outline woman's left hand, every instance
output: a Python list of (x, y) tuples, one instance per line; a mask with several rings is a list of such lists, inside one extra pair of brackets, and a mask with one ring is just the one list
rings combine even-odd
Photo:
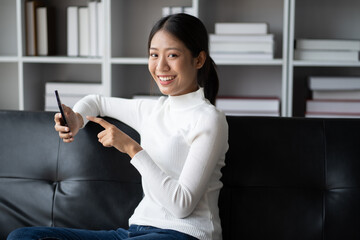
[(120, 151), (124, 153), (126, 153), (132, 158), (138, 152), (142, 150), (141, 146), (134, 140), (115, 126), (112, 124), (101, 118), (89, 116), (87, 116), (87, 119), (102, 126), (104, 130), (100, 132), (97, 136), (101, 144), (106, 147), (114, 147)]

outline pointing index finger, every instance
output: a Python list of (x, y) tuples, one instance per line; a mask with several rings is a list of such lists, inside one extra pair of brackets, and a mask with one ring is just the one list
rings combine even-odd
[(106, 129), (111, 126), (113, 125), (111, 124), (102, 118), (90, 116), (87, 116), (87, 118), (88, 120), (96, 123), (100, 125)]

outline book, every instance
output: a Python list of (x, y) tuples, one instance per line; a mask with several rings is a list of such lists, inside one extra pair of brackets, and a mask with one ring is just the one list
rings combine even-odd
[(38, 7), (36, 10), (36, 22), (37, 28), (36, 26), (37, 32), (36, 36), (37, 38), (37, 55), (44, 56), (46, 56), (54, 54), (54, 47), (55, 47), (54, 43), (55, 39), (54, 34), (54, 21), (53, 16), (51, 10), (51, 8), (45, 7)]
[(89, 56), (90, 52), (90, 38), (89, 19), (89, 11), (88, 7), (79, 7), (79, 55), (82, 56)]
[(165, 17), (171, 14), (171, 7), (170, 7), (166, 6), (168, 7), (163, 7), (162, 10), (162, 17)]
[(296, 39), (295, 41), (295, 45), (296, 49), (313, 50), (343, 50), (356, 51), (360, 51), (360, 40), (351, 40), (331, 39)]
[(89, 43), (89, 56), (94, 57), (96, 57), (98, 54), (98, 28), (97, 9), (97, 2), (92, 1), (94, 2), (88, 2), (89, 25), (89, 34), (90, 38)]
[(101, 2), (97, 2), (97, 16), (98, 24), (97, 22), (98, 28), (98, 39), (97, 44), (98, 42), (97, 52), (97, 56), (101, 57), (103, 56), (104, 48), (104, 20), (103, 7), (103, 3)]
[(314, 90), (316, 91), (312, 91), (312, 99), (317, 100), (360, 100), (360, 90)]
[(26, 55), (29, 56), (36, 56), (37, 54), (37, 40), (36, 36), (37, 32), (36, 27), (37, 29), (36, 22), (36, 8), (42, 6), (41, 2), (36, 0), (32, 1), (28, 1), (27, 0), (25, 9), (26, 13)]
[(294, 59), (298, 60), (329, 61), (354, 61), (358, 62), (359, 60), (359, 52), (357, 51), (335, 51), (327, 50), (329, 51), (323, 50), (305, 50), (295, 49), (294, 54)]
[(162, 7), (162, 17), (165, 17), (172, 14), (183, 13), (184, 13), (195, 16), (195, 11), (193, 7), (179, 6), (164, 6), (166, 7)]
[(310, 76), (308, 82), (310, 91), (311, 90), (360, 90), (360, 75), (359, 77), (353, 76)]
[(53, 95), (55, 90), (58, 90), (61, 95), (79, 95), (98, 94), (102, 94), (103, 92), (103, 88), (102, 84), (96, 83), (84, 83), (64, 82), (47, 82), (45, 86), (45, 94), (51, 94)]
[(87, 95), (92, 94), (103, 94), (103, 88), (102, 84), (96, 83), (85, 83), (63, 82), (47, 82), (45, 85), (45, 111), (58, 111), (58, 108), (55, 96), (53, 91), (58, 90), (61, 95), (61, 99), (64, 104), (68, 106), (73, 107), (76, 102)]
[(210, 53), (221, 52), (237, 53), (258, 52), (273, 53), (274, 51), (274, 46), (273, 42), (210, 42)]
[(213, 59), (215, 62), (221, 60), (265, 60), (269, 60), (274, 59), (274, 57), (273, 53), (264, 53), (266, 52), (260, 53), (256, 52), (250, 53), (223, 53), (211, 52), (210, 55)]
[(320, 113), (333, 114), (331, 113), (344, 114), (360, 114), (360, 101), (356, 100), (307, 100), (306, 103), (306, 112)]
[(180, 6), (175, 6), (171, 7), (171, 13), (174, 14), (183, 13), (184, 12), (184, 8)]
[(268, 32), (268, 24), (264, 22), (262, 23), (244, 23), (240, 22), (236, 23), (226, 22), (228, 23), (215, 23), (215, 34), (267, 34)]
[(310, 112), (306, 112), (305, 115), (306, 118), (360, 118), (360, 112), (359, 114), (345, 113), (326, 113)]
[(67, 9), (67, 54), (68, 56), (72, 56), (74, 57), (79, 55), (79, 11), (77, 6), (69, 6)]
[(195, 16), (196, 17), (195, 9), (192, 7), (184, 7), (184, 13), (188, 14), (189, 15)]
[(240, 35), (218, 34), (209, 34), (209, 41), (212, 42), (274, 42), (274, 35), (272, 34), (244, 34)]
[[(45, 95), (45, 111), (59, 111), (59, 110), (56, 99), (54, 93), (50, 95)], [(72, 108), (76, 103), (77, 102), (85, 96), (78, 95), (80, 96), (69, 96), (62, 94), (61, 95), (61, 100), (63, 104)]]
[(218, 97), (216, 101), (216, 107), (221, 110), (227, 115), (242, 115), (265, 116), (280, 116), (280, 102), (279, 98), (273, 97), (266, 98), (250, 97)]
[(241, 111), (233, 110), (235, 111), (229, 110), (222, 110), (226, 116), (267, 116), (276, 117), (280, 116), (280, 112), (275, 112), (257, 111)]

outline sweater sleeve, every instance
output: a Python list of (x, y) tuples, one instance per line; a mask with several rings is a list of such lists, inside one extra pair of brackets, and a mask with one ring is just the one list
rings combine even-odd
[(83, 118), (85, 126), (88, 121), (85, 116), (99, 116), (103, 117), (105, 116), (113, 118), (122, 121), (136, 130), (139, 131), (139, 127), (143, 117), (150, 111), (151, 105), (148, 101), (137, 99), (129, 99), (108, 97), (104, 97), (100, 95), (88, 95), (76, 103), (73, 109), (74, 111), (79, 113)]
[(184, 218), (190, 215), (196, 207), (198, 202), (202, 198), (209, 187), (209, 183), (214, 173), (217, 164), (222, 164), (228, 147), (228, 126), (224, 114), (218, 114), (212, 117), (205, 116), (197, 122), (196, 126), (190, 135), (190, 148), (185, 163), (178, 179), (173, 178), (160, 169), (154, 162), (144, 149), (135, 155), (130, 162), (135, 166), (142, 176), (143, 180), (151, 187), (150, 194), (154, 198), (174, 216), (178, 218)]

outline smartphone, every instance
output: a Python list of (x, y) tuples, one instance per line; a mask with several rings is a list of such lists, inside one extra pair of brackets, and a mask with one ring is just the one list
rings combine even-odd
[(57, 90), (55, 90), (55, 94), (57, 101), (58, 106), (62, 117), (63, 123), (62, 121), (62, 125), (69, 127), (68, 126), (67, 121), (65, 116), (64, 111), (62, 107), (61, 101)]

